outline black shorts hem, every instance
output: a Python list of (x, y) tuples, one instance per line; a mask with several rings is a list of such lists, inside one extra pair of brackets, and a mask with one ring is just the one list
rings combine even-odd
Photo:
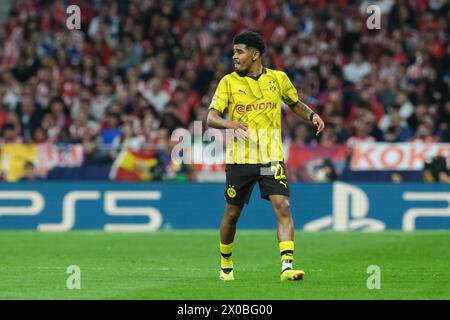
[(270, 201), (269, 196), (272, 195), (281, 195), (285, 196), (290, 197), (290, 193), (289, 192), (285, 193), (279, 192), (273, 192), (275, 193), (265, 194), (261, 194), (261, 198), (266, 200), (269, 201)]
[(232, 198), (228, 197), (225, 195), (224, 197), (227, 204), (243, 207), (245, 204), (249, 204), (250, 196), (248, 199), (238, 198)]

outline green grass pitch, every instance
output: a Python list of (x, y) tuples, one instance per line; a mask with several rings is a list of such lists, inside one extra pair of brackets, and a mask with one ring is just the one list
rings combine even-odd
[[(295, 266), (304, 270), (306, 274), (304, 281), (280, 283), (279, 279), (280, 263), (275, 231), (250, 231), (238, 230), (234, 248), (235, 282), (222, 282), (218, 280), (218, 231), (162, 231), (154, 233), (115, 233), (80, 231), (65, 233), (43, 233), (28, 231), (0, 231), (0, 299), (214, 299), (436, 299), (450, 299), (450, 232), (433, 232), (337, 233), (333, 232), (313, 233), (296, 232)], [(81, 290), (70, 290), (66, 288), (67, 268), (71, 265), (78, 265), (81, 271)], [(381, 273), (381, 289), (367, 289), (367, 280), (369, 276), (366, 269), (371, 265), (379, 266)]]

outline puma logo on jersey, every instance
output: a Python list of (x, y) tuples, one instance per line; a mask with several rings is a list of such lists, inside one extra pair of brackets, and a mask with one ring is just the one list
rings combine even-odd
[(279, 180), (280, 184), (284, 185), (284, 186), (287, 190), (287, 183), (283, 182), (284, 181), (280, 181)]

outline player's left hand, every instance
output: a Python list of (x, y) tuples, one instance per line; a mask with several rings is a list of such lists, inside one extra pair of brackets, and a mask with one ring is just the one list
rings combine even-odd
[(325, 125), (323, 121), (320, 117), (319, 115), (315, 114), (312, 119), (312, 122), (317, 129), (316, 136), (318, 136), (321, 131), (325, 128)]

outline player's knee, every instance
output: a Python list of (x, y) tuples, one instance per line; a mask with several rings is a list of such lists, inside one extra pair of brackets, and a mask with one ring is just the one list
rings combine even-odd
[(226, 213), (226, 214), (228, 218), (229, 223), (233, 225), (237, 224), (238, 221), (240, 216), (240, 210), (238, 209), (234, 209), (234, 208), (232, 209), (228, 209)]
[(280, 218), (290, 218), (291, 216), (291, 211), (290, 204), (289, 200), (284, 200), (280, 201), (275, 204), (275, 208)]

